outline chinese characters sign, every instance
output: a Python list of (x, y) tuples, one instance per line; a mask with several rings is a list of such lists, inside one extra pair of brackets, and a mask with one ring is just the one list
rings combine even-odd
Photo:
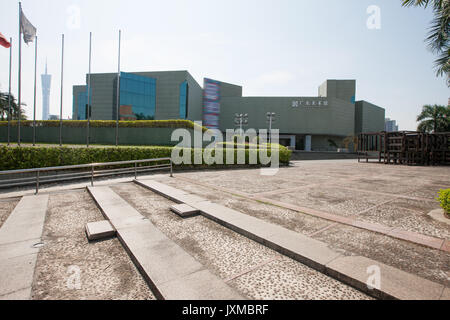
[(292, 106), (293, 108), (300, 107), (307, 107), (324, 106), (328, 106), (329, 104), (327, 100), (296, 100), (292, 101)]

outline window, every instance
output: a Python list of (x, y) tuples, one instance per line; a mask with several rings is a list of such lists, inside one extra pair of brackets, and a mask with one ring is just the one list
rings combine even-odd
[(188, 85), (187, 81), (184, 81), (180, 86), (180, 104), (179, 102), (180, 110), (180, 118), (183, 119), (187, 119), (188, 113)]
[(78, 111), (77, 116), (78, 120), (87, 120), (87, 116), (86, 112), (88, 100), (87, 97), (87, 92), (79, 92), (77, 95)]
[[(120, 106), (126, 106), (131, 107), (132, 113), (137, 120), (151, 120), (155, 118), (156, 100), (156, 79), (123, 72), (121, 72), (120, 81)], [(128, 108), (119, 108), (122, 110), (126, 110)], [(129, 115), (125, 116), (129, 119)]]

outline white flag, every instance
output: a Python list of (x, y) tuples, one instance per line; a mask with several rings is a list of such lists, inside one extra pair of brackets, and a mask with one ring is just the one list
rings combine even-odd
[(25, 43), (28, 44), (29, 42), (33, 42), (34, 39), (36, 35), (36, 29), (29, 21), (24, 14), (22, 10), (21, 11), (20, 15), (21, 13), (20, 20), (21, 18), (21, 23), (20, 27), (23, 34), (23, 38)]

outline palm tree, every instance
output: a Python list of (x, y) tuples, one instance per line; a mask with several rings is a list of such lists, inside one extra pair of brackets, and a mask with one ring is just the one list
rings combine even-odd
[(3, 121), (7, 118), (8, 110), (8, 94), (6, 93), (0, 92), (0, 120)]
[(447, 75), (447, 85), (450, 86), (450, 44), (449, 40), (450, 36), (450, 0), (402, 0), (402, 5), (407, 7), (411, 6), (415, 6), (427, 8), (429, 6), (433, 7), (434, 18), (432, 21), (428, 36), (426, 40), (431, 51), (439, 56), (435, 63), (437, 76)]
[(450, 106), (445, 107), (440, 105), (424, 105), (421, 113), (417, 116), (417, 122), (420, 122), (418, 126), (418, 131), (423, 132), (450, 132)]
[[(8, 119), (9, 107), (9, 94), (5, 92), (0, 92), (0, 120), (3, 121)], [(13, 94), (11, 94), (11, 112), (12, 110), (11, 120), (17, 120), (18, 118), (18, 108), (17, 101)], [(26, 120), (27, 118), (25, 112), (25, 111), (22, 107), (20, 111), (21, 116), (21, 120)], [(26, 104), (21, 102), (21, 106), (26, 106)]]

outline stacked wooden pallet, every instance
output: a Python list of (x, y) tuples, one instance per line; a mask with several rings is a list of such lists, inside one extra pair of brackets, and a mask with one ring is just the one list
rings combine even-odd
[(431, 134), (427, 133), (407, 131), (399, 132), (388, 132), (366, 133), (360, 134), (358, 140), (358, 160), (365, 158), (367, 162), (371, 158), (377, 158), (379, 162), (387, 164), (427, 165), (441, 165), (450, 164), (450, 133), (435, 133)]

